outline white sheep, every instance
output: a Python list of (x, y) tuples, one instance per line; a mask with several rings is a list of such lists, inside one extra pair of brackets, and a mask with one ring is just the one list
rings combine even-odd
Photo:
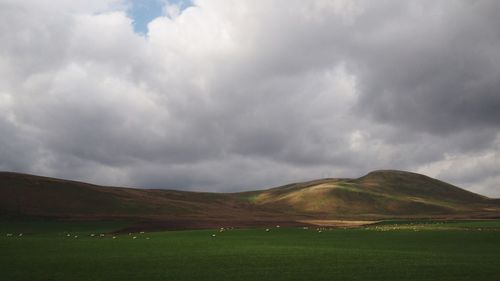
[(265, 231), (268, 232), (271, 230), (268, 228), (266, 228)]
[(212, 237), (216, 237), (216, 234), (212, 234)]

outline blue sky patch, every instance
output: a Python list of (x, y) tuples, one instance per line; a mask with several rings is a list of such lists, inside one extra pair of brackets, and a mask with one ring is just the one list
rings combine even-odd
[(163, 14), (163, 7), (167, 4), (175, 4), (179, 6), (182, 11), (193, 4), (190, 0), (169, 0), (171, 1), (163, 0), (132, 0), (128, 14), (133, 19), (133, 23), (135, 32), (143, 34), (147, 34), (147, 26), (149, 22)]

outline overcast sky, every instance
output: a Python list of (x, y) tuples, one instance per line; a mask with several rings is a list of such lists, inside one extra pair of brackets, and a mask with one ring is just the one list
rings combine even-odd
[(489, 196), (500, 197), (500, 1), (434, 1), (240, 0), (159, 1), (99, 0), (0, 0), (0, 170), (24, 172), (109, 185), (215, 191), (236, 191), (275, 186), (291, 182), (326, 177), (357, 177), (376, 169), (399, 169), (423, 173)]

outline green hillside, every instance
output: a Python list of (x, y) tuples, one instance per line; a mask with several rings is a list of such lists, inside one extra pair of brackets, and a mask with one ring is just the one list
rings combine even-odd
[(326, 179), (287, 185), (267, 190), (257, 195), (254, 199), (255, 203), (261, 205), (271, 205), (290, 212), (313, 213), (323, 217), (338, 216), (351, 216), (355, 215), (371, 217), (402, 216), (419, 216), (457, 214), (487, 213), (493, 210), (498, 210), (498, 205), (494, 200), (459, 188), (444, 182), (419, 174), (400, 171), (385, 170), (372, 172), (360, 178), (354, 179)]
[(38, 217), (84, 219), (106, 219), (163, 220), (176, 221), (185, 227), (210, 225), (210, 220), (217, 224), (224, 220), (247, 225), (256, 225), (261, 221), (290, 222), (309, 219), (363, 218), (376, 219), (381, 218), (445, 216), (486, 217), (497, 216), (500, 212), (498, 200), (485, 197), (432, 178), (418, 174), (400, 171), (376, 171), (356, 179), (324, 179), (300, 183), (296, 183), (265, 190), (236, 193), (211, 193), (127, 188), (100, 186), (79, 182), (23, 174), (4, 172), (0, 173), (0, 209), (2, 217)]

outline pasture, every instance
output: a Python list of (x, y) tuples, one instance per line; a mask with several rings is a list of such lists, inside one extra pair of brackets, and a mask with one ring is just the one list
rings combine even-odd
[(0, 280), (104, 280), (148, 280), (274, 280), (500, 280), (500, 221), (458, 221), (454, 222), (406, 221), (385, 222), (363, 228), (351, 229), (310, 229), (269, 226), (269, 232), (264, 229), (201, 230), (112, 234), (111, 232), (127, 225), (121, 222), (0, 222)]

